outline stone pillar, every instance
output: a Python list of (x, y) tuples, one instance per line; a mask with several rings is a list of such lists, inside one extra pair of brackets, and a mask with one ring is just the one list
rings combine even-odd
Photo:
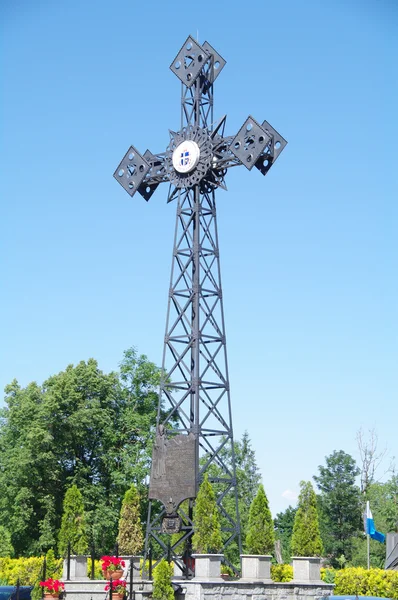
[(195, 560), (195, 575), (194, 579), (217, 580), (221, 580), (221, 564), (224, 554), (193, 554), (192, 556)]
[(241, 579), (250, 580), (259, 580), (271, 582), (271, 577), (270, 570), (272, 557), (269, 555), (241, 555)]
[(293, 565), (293, 582), (306, 582), (321, 581), (320, 569), (320, 565), (321, 557), (292, 557)]
[[(87, 555), (74, 555), (70, 557), (70, 580), (88, 580), (89, 578), (87, 574)], [(62, 578), (65, 582), (67, 575), (67, 557), (63, 562), (63, 574)]]

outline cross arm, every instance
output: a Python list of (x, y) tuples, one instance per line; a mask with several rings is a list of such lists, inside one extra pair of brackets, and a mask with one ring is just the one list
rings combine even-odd
[[(264, 176), (288, 142), (266, 121), (260, 125), (253, 117), (249, 116), (244, 123), (236, 135), (229, 143), (230, 152), (250, 171), (255, 165)], [(265, 160), (267, 168), (265, 169)]]
[(160, 183), (164, 181), (168, 181), (168, 178), (165, 167), (165, 153), (152, 154), (148, 149), (142, 156), (133, 145), (128, 150), (114, 173), (114, 177), (132, 197), (137, 191), (148, 201)]
[(217, 170), (226, 170), (235, 166), (243, 165), (250, 170), (255, 166), (263, 175), (266, 175), (288, 142), (265, 120), (260, 126), (250, 115), (239, 131), (235, 136), (229, 136), (223, 137), (219, 135), (217, 130), (212, 134), (213, 142), (213, 168)]
[[(203, 168), (202, 181), (203, 189), (209, 190), (219, 187), (226, 189), (225, 182), (225, 176), (229, 168), (242, 165), (251, 170), (254, 166), (265, 176), (287, 143), (285, 139), (265, 120), (261, 125), (250, 115), (235, 136), (223, 136), (225, 123), (224, 116), (208, 139), (210, 158), (207, 165)], [(147, 149), (142, 156), (134, 146), (130, 147), (115, 171), (114, 177), (132, 197), (137, 191), (148, 201), (161, 182), (167, 182), (171, 184), (168, 196), (168, 201), (174, 199), (181, 185), (177, 185), (174, 189), (171, 167), (170, 149), (163, 153), (154, 154)]]

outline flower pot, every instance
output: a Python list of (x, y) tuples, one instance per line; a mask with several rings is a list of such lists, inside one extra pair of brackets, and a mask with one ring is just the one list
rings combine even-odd
[[(124, 596), (124, 594), (120, 594), (116, 592), (113, 592), (112, 595), (112, 600), (123, 600)], [(110, 597), (109, 595), (108, 598)]]
[(59, 593), (55, 593), (45, 592), (44, 595), (44, 599), (47, 600), (54, 600), (58, 599), (60, 594)]
[(121, 578), (123, 574), (123, 570), (106, 570), (105, 574), (105, 578), (108, 580), (116, 580)]

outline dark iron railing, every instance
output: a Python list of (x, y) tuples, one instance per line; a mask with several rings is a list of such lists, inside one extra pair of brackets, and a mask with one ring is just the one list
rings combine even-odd
[[(127, 596), (128, 600), (135, 600), (135, 592), (133, 587), (134, 579), (134, 572), (133, 557), (131, 557), (130, 566), (128, 576), (128, 592)], [(94, 544), (91, 544), (89, 555), (91, 560), (90, 571), (90, 579), (95, 581), (95, 560), (100, 557), (96, 553)], [(70, 581), (71, 563), (71, 557), (72, 553), (71, 544), (68, 542), (66, 557), (66, 580)], [(153, 564), (153, 553), (151, 545), (148, 555), (148, 559), (149, 579), (152, 580)], [(112, 580), (109, 580), (109, 590), (105, 596), (105, 600), (112, 600), (113, 593), (112, 586)], [(119, 545), (116, 541), (113, 551), (114, 556), (119, 557)], [(44, 557), (43, 566), (43, 581), (46, 577), (46, 560)], [(44, 588), (42, 588), (42, 598), (44, 595)], [(171, 559), (171, 552), (170, 554), (170, 561)]]
[[(46, 580), (46, 576), (47, 564), (46, 557), (45, 555), (43, 560), (42, 575), (42, 581), (44, 581)], [(44, 598), (44, 587), (42, 587), (41, 590), (41, 597)]]

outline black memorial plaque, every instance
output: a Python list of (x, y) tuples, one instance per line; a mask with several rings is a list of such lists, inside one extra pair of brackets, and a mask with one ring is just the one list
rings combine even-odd
[(171, 534), (179, 533), (181, 529), (181, 520), (178, 515), (169, 515), (165, 517), (164, 517), (162, 521), (162, 533)]
[(166, 432), (163, 426), (159, 426), (153, 450), (149, 490), (149, 499), (158, 499), (166, 506), (166, 511), (170, 516), (184, 499), (196, 497), (195, 462), (195, 434), (179, 434), (167, 440)]

